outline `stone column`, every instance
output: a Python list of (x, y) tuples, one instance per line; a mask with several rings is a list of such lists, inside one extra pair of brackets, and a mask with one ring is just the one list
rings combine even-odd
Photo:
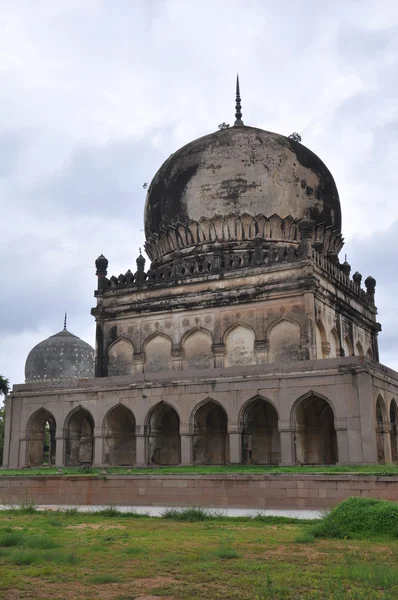
[(217, 368), (222, 368), (224, 365), (225, 347), (224, 343), (220, 343), (218, 344), (214, 344), (212, 348), (212, 349), (214, 356), (214, 367)]
[(279, 420), (278, 424), (278, 428), (280, 433), (281, 455), (281, 460), (280, 464), (286, 466), (290, 466), (295, 464), (294, 441), (294, 431), (291, 427), (290, 420)]
[(93, 460), (93, 466), (102, 466), (103, 462), (103, 444), (102, 427), (94, 428), (94, 437)]
[(180, 465), (193, 465), (192, 454), (192, 444), (193, 436), (190, 434), (181, 434), (181, 454)]
[(55, 467), (61, 467), (65, 466), (65, 447), (66, 441), (64, 431), (60, 431), (58, 434), (58, 431), (55, 437), (56, 444)]
[(182, 370), (182, 350), (179, 348), (174, 348), (171, 350), (172, 370), (174, 371), (178, 371)]
[[(378, 459), (377, 455), (376, 434), (375, 409), (373, 394), (373, 384), (372, 379), (369, 373), (362, 371), (355, 374), (357, 382), (357, 401), (359, 409), (360, 419), (360, 430), (362, 450), (362, 458), (361, 462), (368, 464), (377, 463)], [(353, 452), (351, 452), (352, 444), (352, 439), (350, 434), (349, 439), (350, 462), (358, 462), (353, 460)]]
[(146, 442), (146, 436), (142, 433), (137, 433), (136, 436), (136, 466), (138, 467), (142, 467), (146, 466), (145, 448)]
[(386, 463), (390, 463), (392, 462), (391, 441), (391, 426), (388, 422), (388, 424), (384, 424), (383, 438), (384, 442), (385, 457), (385, 461)]
[(334, 423), (335, 427), (337, 444), (337, 464), (346, 464), (350, 462), (353, 462), (352, 459), (350, 461), (348, 436), (346, 419), (340, 419), (336, 418)]
[(228, 423), (229, 447), (229, 464), (242, 464), (242, 452), (241, 433), (239, 432), (237, 423)]

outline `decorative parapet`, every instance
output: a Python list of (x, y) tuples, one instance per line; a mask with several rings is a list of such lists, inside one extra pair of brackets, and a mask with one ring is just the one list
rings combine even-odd
[(357, 272), (354, 274), (352, 279), (350, 279), (345, 268), (345, 264), (333, 263), (314, 249), (312, 251), (312, 259), (316, 265), (335, 280), (336, 280), (360, 298), (369, 304), (374, 305), (374, 297), (376, 282), (372, 277), (368, 277), (365, 282), (366, 287), (366, 291), (361, 288), (362, 275)]
[(224, 248), (217, 242), (208, 254), (183, 258), (182, 253), (177, 251), (173, 255), (173, 261), (168, 264), (153, 268), (145, 272), (145, 259), (140, 255), (137, 260), (137, 271), (133, 274), (129, 269), (125, 274), (121, 274), (117, 277), (113, 276), (108, 280), (102, 275), (97, 292), (99, 296), (103, 291), (121, 289), (143, 285), (148, 286), (163, 285), (185, 279), (194, 278), (199, 276), (214, 275), (249, 267), (268, 266), (295, 261), (300, 258), (298, 246), (276, 246), (265, 248), (258, 244), (248, 249), (240, 249), (234, 252)]
[[(298, 224), (300, 220), (290, 216), (283, 218), (276, 214), (269, 217), (259, 214), (255, 216), (245, 214), (231, 214), (227, 216), (215, 216), (209, 219), (204, 217), (197, 221), (191, 221), (187, 226), (179, 223), (174, 227), (170, 226), (159, 233), (149, 236), (145, 245), (145, 249), (152, 262), (156, 265), (170, 261), (173, 252), (180, 250), (195, 252), (198, 247), (216, 242), (233, 244), (245, 242), (253, 242), (257, 236), (265, 241), (299, 244), (298, 233)], [(344, 243), (341, 234), (330, 226), (326, 227), (323, 222), (315, 226), (313, 237), (313, 242), (317, 242), (321, 252), (338, 254)]]

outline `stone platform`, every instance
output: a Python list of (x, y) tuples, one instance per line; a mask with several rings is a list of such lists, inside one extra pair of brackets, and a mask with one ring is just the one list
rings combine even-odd
[(398, 476), (371, 476), (344, 474), (325, 475), (311, 474), (285, 474), (281, 475), (154, 475), (54, 476), (0, 476), (0, 504), (19, 504), (25, 501), (31, 501), (38, 505), (73, 506), (117, 505), (122, 506), (191, 506), (252, 509), (319, 510), (332, 508), (336, 504), (351, 496), (373, 497), (387, 500), (398, 501)]

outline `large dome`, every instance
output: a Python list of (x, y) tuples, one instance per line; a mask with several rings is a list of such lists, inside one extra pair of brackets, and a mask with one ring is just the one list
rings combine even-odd
[[(145, 208), (145, 229), (148, 255), (157, 263), (168, 253), (168, 244), (157, 243), (159, 239), (178, 228), (179, 224), (186, 228), (191, 224), (222, 218), (262, 215), (267, 218), (277, 215), (282, 220), (288, 218), (294, 222), (301, 219), (310, 219), (330, 232), (328, 236), (341, 234), (341, 211), (338, 193), (333, 177), (325, 165), (315, 154), (300, 143), (278, 134), (247, 126), (234, 126), (200, 138), (188, 144), (170, 156), (155, 175), (149, 188)], [(197, 242), (184, 234), (176, 241), (181, 248), (189, 246), (190, 241)], [(216, 237), (222, 242), (226, 231)], [(253, 227), (254, 234), (264, 234)]]
[(94, 349), (88, 344), (65, 329), (41, 342), (31, 350), (27, 358), (25, 366), (25, 379), (26, 383), (71, 379), (88, 378), (94, 377)]

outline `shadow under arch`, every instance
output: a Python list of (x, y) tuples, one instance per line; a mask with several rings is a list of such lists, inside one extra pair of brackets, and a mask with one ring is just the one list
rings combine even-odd
[(181, 451), (180, 426), (180, 417), (176, 409), (167, 402), (161, 401), (148, 411), (145, 421), (145, 426), (147, 442), (147, 463), (154, 465), (177, 465), (180, 463)]
[(191, 414), (193, 425), (193, 462), (196, 464), (226, 464), (229, 460), (228, 416), (226, 411), (220, 403), (209, 398), (207, 398), (194, 408)]
[(134, 414), (131, 409), (120, 403), (112, 407), (107, 413), (104, 418), (103, 425), (104, 451), (103, 462), (112, 466), (121, 466), (134, 465), (136, 462), (136, 422)]
[(28, 441), (27, 446), (27, 466), (40, 466), (46, 464), (51, 465), (55, 465), (56, 447), (56, 422), (54, 417), (50, 411), (44, 408), (40, 408), (32, 414), (28, 421), (26, 429), (26, 436)]
[(377, 398), (375, 412), (376, 410), (376, 437), (377, 459), (378, 463), (383, 464), (386, 462), (386, 426), (385, 428), (386, 420), (386, 412), (385, 405), (383, 397), (380, 394)]
[(90, 412), (80, 405), (69, 413), (65, 420), (66, 443), (65, 462), (66, 466), (89, 466), (93, 463), (94, 443), (94, 420)]
[(295, 445), (296, 463), (301, 464), (335, 464), (338, 460), (337, 436), (334, 423), (335, 417), (334, 407), (328, 398), (316, 392), (310, 391), (297, 399), (293, 406), (291, 413), (291, 419), (292, 427), (295, 433)]
[(391, 458), (392, 462), (397, 463), (398, 461), (398, 438), (397, 434), (398, 422), (398, 409), (397, 404), (395, 399), (392, 399), (390, 406), (390, 432), (391, 454)]
[(260, 395), (256, 395), (245, 403), (240, 412), (239, 422), (242, 433), (242, 462), (249, 464), (279, 464), (281, 459), (281, 450), (280, 435), (278, 427), (278, 413), (274, 405), (268, 400)]

